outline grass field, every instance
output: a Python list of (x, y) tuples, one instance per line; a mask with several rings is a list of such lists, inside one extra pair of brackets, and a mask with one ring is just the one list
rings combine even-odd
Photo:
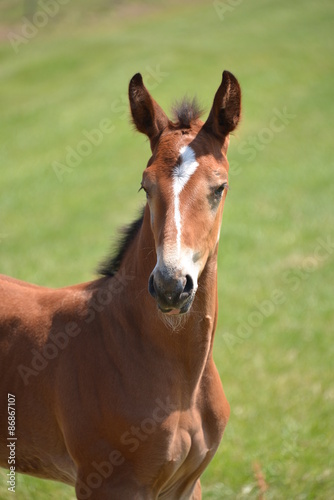
[[(243, 121), (230, 144), (231, 187), (225, 207), (219, 257), (219, 288), (220, 314), (215, 343), (215, 357), (231, 407), (231, 416), (222, 445), (203, 478), (204, 499), (270, 499), (327, 500), (334, 499), (334, 388), (333, 379), (334, 343), (334, 244), (333, 79), (334, 75), (333, 42), (334, 2), (271, 0), (204, 2), (113, 2), (63, 1), (55, 15), (37, 14), (47, 2), (31, 6), (32, 2), (15, 0), (1, 2), (0, 41), (1, 176), (0, 191), (0, 272), (39, 284), (57, 287), (93, 279), (97, 264), (106, 253), (118, 226), (130, 221), (145, 198), (138, 190), (142, 170), (149, 156), (149, 146), (144, 137), (134, 132), (129, 124), (126, 99), (128, 80), (139, 70), (155, 98), (167, 109), (178, 96), (196, 94), (207, 111), (225, 68), (237, 75), (243, 90)], [(19, 475), (16, 490), (17, 500), (74, 499), (72, 488)], [(99, 144), (90, 147), (84, 154), (73, 153), (92, 130), (100, 127), (108, 119), (109, 127)], [(10, 498), (6, 484), (6, 471), (0, 471), (0, 499)], [(25, 16), (29, 14), (32, 24), (28, 29)], [(72, 154), (72, 164), (65, 161)]]

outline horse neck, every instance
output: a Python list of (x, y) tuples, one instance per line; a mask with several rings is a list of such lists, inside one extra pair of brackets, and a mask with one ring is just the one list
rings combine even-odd
[(217, 316), (217, 249), (208, 260), (199, 280), (199, 286), (190, 312), (179, 320), (169, 317), (170, 321), (166, 321), (158, 310), (155, 302), (148, 292), (148, 283), (149, 277), (156, 263), (156, 256), (154, 240), (150, 225), (150, 216), (148, 207), (146, 207), (142, 226), (134, 239), (121, 264), (119, 272), (125, 274), (130, 280), (119, 295), (119, 307), (125, 307), (124, 312), (135, 327), (136, 335), (141, 335), (144, 341), (152, 344), (163, 352), (163, 357), (168, 358), (168, 353), (174, 360), (179, 359), (191, 376), (196, 378), (202, 371), (212, 352), (212, 345)]

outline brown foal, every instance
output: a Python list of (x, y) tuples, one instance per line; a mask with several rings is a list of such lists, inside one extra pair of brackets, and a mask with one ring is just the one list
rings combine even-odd
[[(201, 499), (200, 476), (212, 458), (219, 444), (229, 416), (229, 408), (212, 355), (213, 341), (217, 318), (217, 254), (222, 213), (228, 185), (228, 162), (226, 157), (230, 133), (237, 125), (240, 117), (241, 95), (239, 84), (232, 74), (225, 71), (206, 123), (200, 120), (197, 104), (183, 101), (175, 110), (172, 122), (145, 89), (140, 73), (133, 76), (129, 86), (129, 98), (134, 126), (149, 137), (152, 155), (143, 174), (141, 185), (148, 198), (142, 214), (126, 231), (117, 254), (103, 264), (100, 278), (94, 281), (60, 289), (51, 289), (33, 285), (4, 276), (0, 278), (1, 413), (0, 424), (0, 465), (9, 468), (9, 454), (13, 447), (11, 470), (44, 478), (57, 480), (75, 486), (77, 499), (105, 499)], [(14, 401), (8, 412), (4, 411), (9, 401)]]

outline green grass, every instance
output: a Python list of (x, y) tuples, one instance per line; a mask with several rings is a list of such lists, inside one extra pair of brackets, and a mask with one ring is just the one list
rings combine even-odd
[[(254, 0), (237, 5), (221, 20), (210, 2), (126, 2), (122, 5), (102, 0), (92, 4), (73, 0), (59, 9), (58, 15), (15, 53), (5, 34), (22, 29), (23, 1), (4, 2), (1, 8), (0, 44), (1, 172), (0, 195), (0, 272), (28, 281), (56, 287), (91, 279), (117, 227), (131, 220), (144, 197), (136, 192), (149, 154), (148, 142), (133, 132), (127, 118), (126, 94), (129, 78), (140, 70), (158, 101), (167, 109), (175, 98), (195, 92), (208, 110), (225, 68), (238, 76), (243, 90), (243, 122), (231, 142), (229, 158), (231, 163), (230, 190), (225, 209), (219, 257), (219, 286), (220, 314), (215, 343), (215, 357), (231, 407), (231, 417), (221, 447), (203, 478), (204, 499), (258, 499), (259, 489), (253, 468), (259, 464), (268, 486), (265, 499), (331, 500), (334, 496), (334, 464), (333, 313), (334, 247), (317, 252), (319, 241), (333, 241), (334, 213), (333, 134), (333, 35), (334, 7), (332, 2)], [(52, 166), (54, 161), (65, 163), (67, 147), (76, 149), (84, 137), (82, 131), (97, 128), (103, 119), (108, 119), (116, 128), (59, 182)], [(17, 480), (17, 499), (74, 498), (73, 488), (20, 475)], [(274, 114), (285, 109), (292, 116), (279, 132), (269, 132)], [(0, 499), (9, 498), (4, 470), (0, 476)], [(158, 69), (164, 74), (155, 81), (150, 74)], [(266, 314), (258, 311), (267, 306)]]

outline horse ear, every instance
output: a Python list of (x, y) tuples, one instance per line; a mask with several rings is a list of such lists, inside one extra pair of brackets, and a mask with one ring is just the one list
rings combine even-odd
[(213, 133), (224, 141), (225, 137), (236, 128), (240, 119), (241, 107), (241, 91), (240, 86), (236, 78), (229, 71), (224, 71), (222, 77), (222, 82), (215, 95), (212, 107), (208, 118), (204, 126), (207, 131)]
[(169, 123), (169, 119), (161, 108), (150, 95), (143, 83), (142, 75), (138, 72), (131, 80), (129, 84), (129, 98), (131, 111), (133, 122), (138, 131), (145, 134), (149, 137), (151, 144), (152, 150), (161, 132)]

